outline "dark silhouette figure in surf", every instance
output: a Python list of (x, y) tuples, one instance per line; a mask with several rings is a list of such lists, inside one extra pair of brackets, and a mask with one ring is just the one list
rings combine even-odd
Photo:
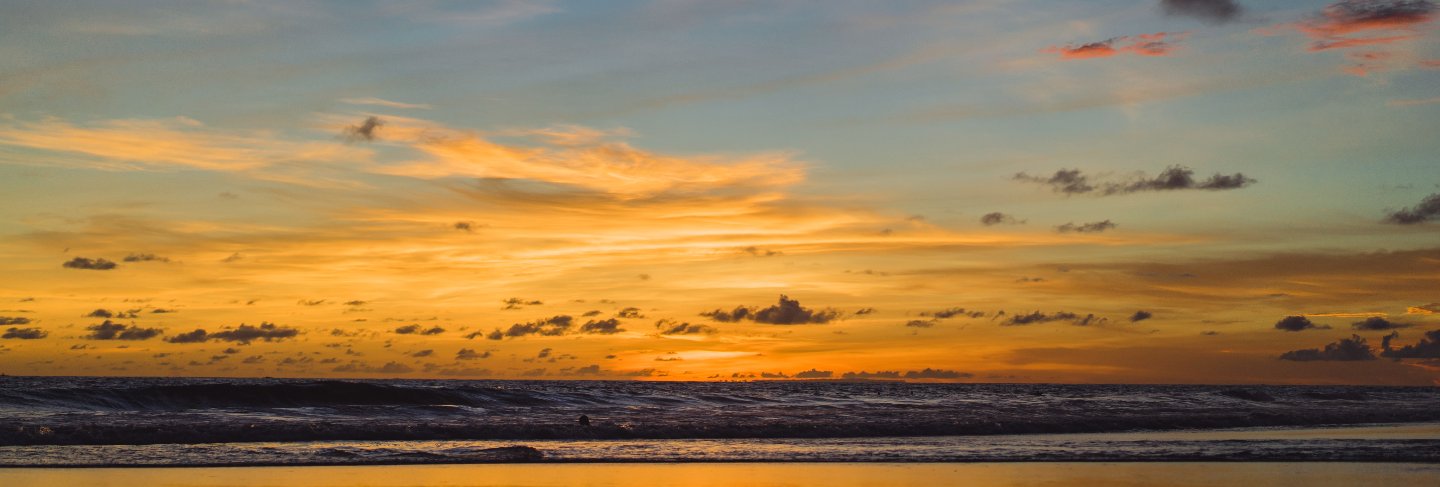
[(585, 427), (589, 427), (591, 423), (590, 418), (586, 415), (582, 415), (578, 419), (578, 424)]

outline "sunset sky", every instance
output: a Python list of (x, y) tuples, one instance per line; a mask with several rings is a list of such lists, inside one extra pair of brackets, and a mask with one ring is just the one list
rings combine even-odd
[(1440, 7), (1429, 1), (1126, 0), (1122, 1), (499, 1), (491, 2), (6, 2), (0, 11), (0, 373), (14, 375), (120, 375), (701, 380), (847, 377), (975, 382), (1305, 383), (1440, 384)]

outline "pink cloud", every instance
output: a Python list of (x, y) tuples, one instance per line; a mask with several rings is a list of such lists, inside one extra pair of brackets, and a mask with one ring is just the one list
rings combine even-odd
[(1178, 47), (1176, 43), (1182, 40), (1188, 33), (1169, 33), (1158, 33), (1116, 37), (1102, 41), (1079, 45), (1053, 46), (1046, 48), (1042, 52), (1059, 54), (1062, 59), (1088, 59), (1109, 57), (1124, 53), (1146, 56), (1168, 56)]
[[(1419, 27), (1434, 20), (1436, 8), (1432, 2), (1420, 0), (1343, 0), (1325, 7), (1320, 14), (1309, 19), (1291, 24), (1291, 26), (1315, 40), (1309, 50), (1318, 51), (1387, 44), (1417, 37)], [(1396, 35), (1396, 31), (1405, 31), (1409, 34)]]

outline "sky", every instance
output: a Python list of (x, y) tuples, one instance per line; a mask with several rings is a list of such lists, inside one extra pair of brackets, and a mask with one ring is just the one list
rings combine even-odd
[(490, 2), (0, 2), (0, 349), (0, 374), (43, 375), (679, 380), (862, 379), (963, 382), (1377, 384), (1440, 384), (1440, 7), (1430, 1), (1117, 0), (1113, 1), (642, 1), (578, 2), (501, 0)]

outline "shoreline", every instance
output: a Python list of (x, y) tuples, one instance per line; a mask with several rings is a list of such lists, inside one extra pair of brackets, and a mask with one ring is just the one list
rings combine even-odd
[[(843, 464), (1116, 463), (1440, 463), (1440, 422), (1289, 428), (1262, 427), (1203, 430), (985, 436), (791, 439), (749, 439), (601, 440), (325, 442), (0, 447), (0, 468), (81, 469), (334, 467), (347, 466), (646, 464)], [(80, 457), (90, 462), (73, 462)]]
[(314, 467), (216, 467), (194, 468), (0, 469), (0, 484), (20, 486), (41, 485), (173, 486), (215, 487), (237, 485), (257, 486), (288, 485), (315, 487), (347, 486), (366, 487), (508, 485), (518, 487), (542, 487), (584, 485), (616, 487), (654, 485), (657, 478), (665, 478), (665, 485), (692, 487), (735, 485), (737, 478), (752, 486), (822, 485), (829, 487), (955, 484), (978, 486), (1036, 485), (1060, 486), (1103, 485), (1228, 486), (1243, 482), (1259, 485), (1426, 485), (1440, 477), (1440, 464), (1425, 463), (1171, 462), (1125, 463), (1034, 462), (1028, 463), (695, 463), (436, 465)]

